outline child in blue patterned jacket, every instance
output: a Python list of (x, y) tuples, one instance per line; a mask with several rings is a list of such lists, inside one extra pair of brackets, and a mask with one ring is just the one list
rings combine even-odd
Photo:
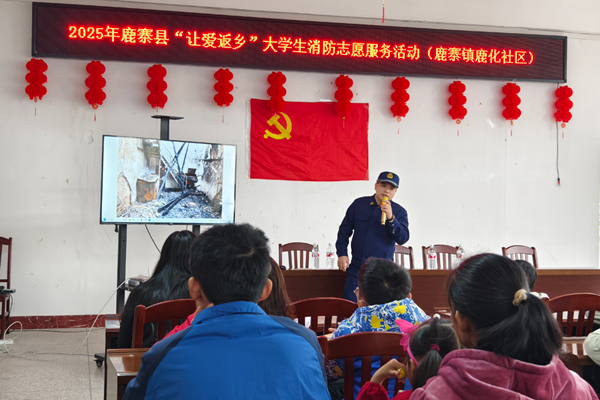
[[(401, 332), (395, 321), (401, 319), (417, 325), (429, 319), (422, 309), (416, 305), (411, 296), (412, 281), (407, 270), (388, 260), (371, 258), (361, 267), (358, 277), (358, 286), (356, 290), (358, 308), (351, 317), (341, 322), (336, 330), (329, 335), (330, 339), (358, 332)], [(328, 378), (330, 382), (343, 378), (343, 360), (329, 360), (326, 366)], [(355, 396), (360, 392), (361, 362), (359, 357), (355, 362)], [(372, 371), (376, 371), (380, 366), (380, 357), (373, 357)], [(333, 398), (340, 394), (338, 389), (331, 389)], [(390, 393), (390, 398), (394, 396), (392, 383)]]

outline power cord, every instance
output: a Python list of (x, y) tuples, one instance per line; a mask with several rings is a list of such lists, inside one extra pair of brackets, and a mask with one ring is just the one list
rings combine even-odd
[[(123, 281), (115, 290), (111, 295), (107, 301), (103, 306), (93, 322), (84, 339), (80, 346), (72, 353), (41, 353), (30, 351), (25, 351), (18, 353), (11, 353), (6, 343), (3, 344), (5, 351), (3, 352), (10, 354), (11, 356), (40, 361), (55, 361), (71, 355), (84, 355), (84, 354), (77, 354), (80, 350), (85, 344), (98, 319), (102, 313), (104, 309), (112, 299), (117, 292), (127, 281)], [(42, 359), (27, 357), (23, 355), (28, 353), (33, 355), (37, 354), (40, 355), (57, 354), (64, 356), (51, 359)], [(19, 332), (15, 338), (13, 338), (13, 343), (19, 336), (23, 330), (22, 323), (19, 321), (15, 321), (6, 328), (5, 333), (6, 334), (12, 325), (18, 324), (22, 327)], [(85, 356), (91, 357), (92, 355), (85, 354)]]
[(158, 252), (160, 253), (160, 249), (159, 248), (155, 242), (151, 234), (147, 225), (145, 223), (145, 227), (150, 237)]

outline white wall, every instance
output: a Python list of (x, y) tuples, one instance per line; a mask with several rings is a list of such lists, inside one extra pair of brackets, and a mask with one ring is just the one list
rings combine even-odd
[[(517, 27), (526, 25), (546, 30), (568, 31), (568, 84), (574, 89), (573, 119), (559, 139), (561, 187), (556, 186), (556, 129), (552, 116), (554, 83), (520, 82), (523, 115), (516, 123), (511, 137), (508, 123), (501, 116), (501, 88), (505, 81), (465, 80), (468, 114), (457, 137), (455, 123), (447, 116), (447, 87), (451, 79), (411, 78), (409, 114), (400, 124), (389, 114), (391, 77), (354, 75), (355, 102), (369, 102), (370, 182), (294, 182), (249, 180), (248, 173), (249, 98), (265, 98), (269, 71), (234, 69), (234, 103), (223, 112), (212, 101), (215, 68), (166, 64), (169, 100), (162, 114), (186, 117), (171, 124), (171, 139), (228, 143), (238, 145), (236, 221), (257, 224), (271, 239), (274, 258), (278, 243), (293, 241), (319, 242), (322, 251), (333, 241), (348, 204), (356, 197), (371, 194), (376, 176), (382, 169), (396, 171), (402, 178), (396, 200), (408, 210), (411, 232), (409, 244), (415, 248), (433, 243), (463, 244), (468, 254), (483, 251), (499, 252), (502, 246), (518, 243), (537, 246), (542, 267), (598, 268), (599, 127), (600, 84), (597, 69), (600, 59), (599, 9), (595, 1), (579, 2), (566, 8), (561, 1), (434, 1), (426, 2), (407, 1), (386, 3), (386, 23), (424, 26), (413, 21), (450, 22), (453, 29), (488, 29), (521, 32)], [(106, 62), (107, 100), (97, 111), (97, 122), (84, 97), (87, 60), (47, 59), (48, 93), (37, 106), (25, 96), (25, 64), (31, 57), (31, 2), (0, 1), (0, 216), (0, 236), (13, 236), (13, 285), (17, 291), (12, 315), (61, 315), (97, 313), (116, 287), (117, 236), (113, 226), (99, 225), (101, 138), (104, 134), (158, 138), (159, 125), (146, 101), (147, 64)], [(326, 15), (342, 16), (367, 23), (377, 23), (381, 9), (360, 0), (314, 2), (236, 1), (204, 1), (204, 5), (256, 10), (289, 13), (323, 14), (316, 19), (341, 20)], [(333, 98), (335, 74), (287, 72), (287, 101), (316, 101)], [(128, 231), (128, 276), (150, 273), (159, 256), (143, 226), (131, 226)], [(177, 227), (148, 226), (159, 246)], [(150, 7), (144, 4), (96, 2), (100, 5)], [(217, 12), (213, 9), (170, 7), (175, 10)], [(115, 312), (113, 300), (104, 312)], [(453, 2), (453, 9), (442, 6)]]

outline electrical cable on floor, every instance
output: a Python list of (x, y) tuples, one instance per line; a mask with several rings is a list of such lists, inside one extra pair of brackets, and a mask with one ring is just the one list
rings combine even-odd
[[(82, 343), (74, 352), (70, 353), (42, 353), (30, 351), (25, 351), (18, 353), (11, 353), (6, 343), (3, 344), (5, 351), (3, 352), (10, 354), (11, 356), (40, 361), (55, 361), (63, 358), (67, 356), (76, 355), (83, 355), (88, 357), (93, 356), (88, 354), (77, 354), (80, 350), (85, 344), (90, 334), (102, 312), (117, 292), (127, 281), (123, 281), (115, 290), (111, 295), (107, 301), (103, 306), (89, 329)], [(53, 359), (43, 359), (27, 357), (22, 354), (30, 353), (32, 355), (46, 355), (51, 354), (62, 355), (62, 357), (58, 357)], [(19, 321), (15, 321), (5, 329), (5, 336), (12, 325), (18, 324), (22, 327), (18, 335), (13, 339), (13, 343), (23, 331), (22, 323)]]
[(156, 244), (151, 234), (147, 225), (145, 223), (145, 227), (150, 237), (158, 252), (160, 253), (160, 249), (159, 248)]

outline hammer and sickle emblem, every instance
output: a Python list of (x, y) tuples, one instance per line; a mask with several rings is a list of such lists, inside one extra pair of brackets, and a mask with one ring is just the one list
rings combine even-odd
[(276, 140), (287, 139), (288, 141), (291, 137), (290, 133), (292, 129), (292, 124), (290, 119), (285, 113), (281, 112), (280, 113), (284, 117), (287, 126), (285, 127), (280, 124), (278, 120), (279, 120), (280, 116), (275, 113), (267, 122), (269, 126), (273, 126), (281, 133), (277, 134), (273, 133), (266, 128), (264, 138), (272, 138)]

